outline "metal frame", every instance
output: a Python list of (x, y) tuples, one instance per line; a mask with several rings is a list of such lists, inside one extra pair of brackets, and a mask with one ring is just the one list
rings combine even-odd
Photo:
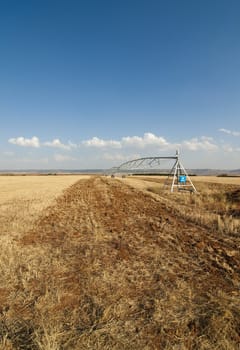
[[(164, 189), (170, 185), (170, 191), (174, 193), (174, 188), (178, 188), (178, 191), (185, 190), (189, 190), (192, 192), (197, 192), (197, 191), (186, 171), (179, 159), (179, 151), (177, 150), (175, 156), (163, 157), (146, 157), (132, 160), (124, 163), (117, 167), (110, 169), (110, 173), (113, 174), (125, 172), (130, 172), (133, 170), (141, 171), (139, 170), (155, 170), (160, 168), (161, 164), (161, 160), (175, 160), (173, 167), (172, 167), (164, 184)], [(182, 175), (186, 176), (186, 181), (187, 182), (183, 183), (179, 180)], [(172, 176), (172, 182), (170, 180)]]
[(160, 160), (162, 160), (177, 159), (177, 158), (173, 156), (174, 157), (146, 157), (128, 161), (122, 164), (119, 167), (113, 168), (117, 171), (122, 171), (138, 169), (156, 169), (153, 167), (160, 166), (161, 164)]
[[(173, 177), (171, 185), (171, 192), (174, 192), (174, 187), (177, 187), (178, 191), (182, 190), (186, 190), (188, 187), (193, 192), (197, 192), (196, 188), (195, 187), (185, 169), (179, 159), (179, 151), (176, 151), (176, 160), (165, 182), (164, 187), (167, 187), (169, 184), (169, 180), (172, 175)], [(181, 183), (179, 180), (179, 179), (181, 175), (182, 175), (186, 176), (186, 180), (185, 184)]]

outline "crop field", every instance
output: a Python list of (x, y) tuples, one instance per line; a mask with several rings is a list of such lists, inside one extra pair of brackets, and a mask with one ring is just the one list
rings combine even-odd
[(117, 349), (124, 350), (151, 349), (182, 350), (221, 350), (240, 349), (240, 180), (235, 178), (233, 182), (215, 178), (193, 178), (198, 194), (164, 192), (162, 177), (140, 177), (114, 178), (95, 176), (1, 176), (0, 181), (0, 245), (0, 350), (34, 349), (38, 350)]

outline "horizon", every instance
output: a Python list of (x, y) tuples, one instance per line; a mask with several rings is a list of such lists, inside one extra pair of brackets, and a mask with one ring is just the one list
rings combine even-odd
[[(89, 172), (98, 173), (108, 171), (119, 167), (113, 167), (111, 168), (36, 168), (4, 169), (0, 169), (0, 173), (37, 173), (57, 172), (61, 173), (61, 172), (65, 173), (72, 172)], [(229, 169), (219, 168), (184, 168), (188, 171), (194, 171), (197, 173), (203, 172), (214, 173), (218, 174), (221, 172), (223, 176), (228, 173), (240, 172), (240, 168)], [(120, 172), (126, 173), (130, 172), (138, 174), (139, 173), (148, 174), (152, 173), (157, 175), (157, 174), (161, 175), (166, 173), (171, 170), (171, 167), (167, 168), (163, 168), (141, 169), (142, 168), (136, 169), (123, 170)], [(193, 174), (187, 174), (192, 176)]]
[(193, 2), (189, 0), (167, 2), (152, 0), (123, 0), (119, 2), (91, 0), (87, 2), (72, 0), (43, 0), (39, 2), (11, 0), (0, 5), (1, 56), (0, 81), (1, 102), (0, 109), (0, 169), (73, 169), (110, 168), (132, 159), (150, 156), (169, 156), (180, 148), (181, 158), (187, 169), (219, 169), (232, 170), (240, 168), (240, 102), (239, 98), (240, 86), (240, 24), (239, 19), (240, 3), (235, 0)]

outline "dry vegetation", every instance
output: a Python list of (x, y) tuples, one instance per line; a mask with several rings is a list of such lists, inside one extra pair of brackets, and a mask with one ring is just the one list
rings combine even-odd
[(236, 233), (240, 232), (240, 178), (230, 178), (230, 179), (215, 177), (200, 177), (194, 178), (198, 191), (197, 195), (192, 195), (192, 193), (188, 192), (180, 194), (175, 192), (171, 193), (167, 190), (165, 191), (163, 185), (166, 179), (162, 177), (145, 177), (145, 176), (140, 179), (135, 177), (126, 179), (125, 182), (138, 189), (145, 192), (148, 191), (155, 199), (164, 203), (168, 203), (170, 210), (199, 225), (205, 226), (210, 230), (217, 230), (221, 232), (232, 233)]
[[(93, 177), (82, 179), (68, 188), (53, 201), (57, 192), (46, 190), (49, 195), (48, 209), (39, 192), (35, 193), (31, 203), (31, 190), (29, 190), (29, 207), (22, 215), (23, 227), (17, 213), (23, 203), (21, 197), (9, 199), (9, 211), (2, 207), (0, 213), (3, 226), (1, 238), (0, 270), (0, 349), (34, 349), (38, 350), (77, 349), (211, 349), (240, 349), (240, 237), (239, 232), (240, 188), (232, 185), (198, 183), (199, 195), (163, 193), (161, 179), (125, 179), (121, 180)], [(31, 209), (33, 202), (38, 203), (38, 197), (41, 211)], [(26, 219), (27, 212), (35, 213), (30, 220)], [(7, 222), (17, 220), (17, 226)], [(16, 216), (8, 214), (13, 212), (15, 207)]]
[(63, 176), (8, 176), (0, 175), (0, 219), (1, 235), (5, 234), (18, 235), (30, 229), (43, 210), (53, 203), (56, 198), (60, 195), (63, 190), (75, 182), (82, 178), (88, 178), (88, 176), (71, 175)]

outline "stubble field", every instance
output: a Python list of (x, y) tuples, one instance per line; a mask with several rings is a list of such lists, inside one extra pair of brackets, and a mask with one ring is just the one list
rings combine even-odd
[(240, 349), (240, 181), (236, 184), (204, 181), (196, 178), (198, 194), (182, 193), (171, 194), (163, 190), (161, 177), (132, 177), (121, 179), (94, 176), (72, 177), (0, 177), (0, 241), (1, 245), (0, 260), (0, 349), (34, 349), (38, 350), (81, 349)]

